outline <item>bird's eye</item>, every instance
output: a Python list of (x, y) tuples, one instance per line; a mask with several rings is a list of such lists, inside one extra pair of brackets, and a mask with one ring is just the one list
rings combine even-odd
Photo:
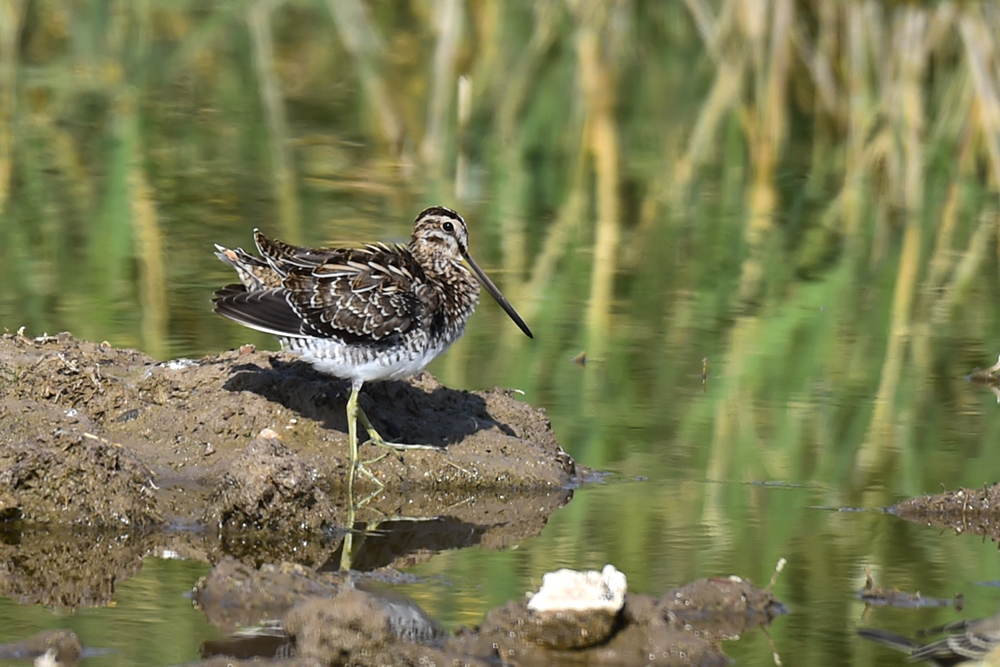
[(454, 226), (452, 222), (445, 222), (442, 227), (445, 232), (449, 233), (453, 233), (454, 231)]

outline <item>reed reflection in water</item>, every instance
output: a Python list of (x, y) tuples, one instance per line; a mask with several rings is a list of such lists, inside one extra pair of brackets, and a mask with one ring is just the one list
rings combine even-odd
[[(454, 589), (427, 588), (422, 601), (449, 621), (476, 622), (481, 591), (490, 605), (518, 595), (549, 568), (616, 563), (637, 590), (659, 591), (695, 576), (735, 573), (763, 580), (779, 556), (790, 564), (776, 591), (795, 612), (772, 632), (787, 664), (872, 662), (874, 649), (854, 644), (862, 565), (882, 567), (886, 583), (932, 595), (981, 592), (969, 615), (989, 616), (996, 605), (970, 582), (996, 579), (994, 546), (923, 531), (881, 515), (828, 513), (814, 507), (885, 506), (905, 496), (997, 482), (1000, 465), (992, 450), (1000, 425), (993, 395), (970, 388), (963, 377), (997, 356), (997, 185), (1000, 181), (1000, 81), (994, 63), (1000, 16), (991, 4), (721, 2), (358, 3), (49, 3), (13, 1), (0, 4), (0, 311), (7, 330), (70, 331), (85, 338), (140, 348), (158, 358), (193, 356), (269, 339), (216, 323), (207, 299), (228, 278), (211, 253), (212, 243), (239, 246), (254, 226), (288, 241), (320, 245), (406, 237), (412, 212), (438, 200), (467, 212), (477, 256), (537, 335), (530, 344), (487, 307), (472, 317), (466, 337), (430, 369), (452, 388), (515, 386), (529, 403), (546, 408), (562, 445), (582, 464), (611, 469), (624, 482), (582, 489), (539, 538), (515, 551), (441, 553), (417, 571), (464, 582)], [(753, 665), (766, 653), (751, 641), (733, 652)], [(168, 664), (173, 658), (152, 650), (135, 664)], [(931, 626), (941, 612), (921, 611)], [(894, 630), (910, 629), (900, 613)]]

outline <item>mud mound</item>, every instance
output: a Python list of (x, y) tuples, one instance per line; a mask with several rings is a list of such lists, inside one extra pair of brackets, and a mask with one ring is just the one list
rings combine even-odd
[[(216, 562), (229, 554), (255, 566), (284, 560), (316, 566), (332, 564), (364, 571), (402, 567), (427, 559), (441, 549), (468, 547), (500, 548), (540, 533), (551, 513), (570, 500), (577, 477), (575, 463), (558, 447), (544, 414), (503, 391), (467, 392), (448, 389), (426, 374), (405, 382), (366, 385), (361, 399), (369, 416), (386, 437), (437, 447), (388, 456), (367, 466), (385, 488), (360, 475), (352, 495), (347, 488), (346, 383), (322, 375), (301, 362), (248, 347), (199, 359), (158, 363), (144, 354), (61, 335), (36, 338), (0, 335), (0, 579), (4, 594), (21, 601), (72, 607), (107, 603), (117, 583), (137, 572), (143, 555), (153, 553)], [(375, 455), (363, 446), (363, 458)]]
[[(37, 523), (68, 523), (103, 526), (119, 525), (134, 526), (157, 522), (159, 518), (153, 493), (153, 474), (133, 453), (101, 437), (75, 429), (57, 428), (50, 433), (38, 433), (34, 438), (9, 442), (0, 451), (0, 519), (22, 519)], [(17, 424), (41, 415), (24, 403), (17, 405), (4, 405), (0, 410), (0, 423), (12, 418)], [(51, 411), (42, 411), (41, 416), (53, 416)]]
[(305, 532), (310, 533), (334, 526), (335, 508), (328, 496), (315, 485), (311, 471), (307, 464), (277, 439), (256, 438), (245, 447), (242, 466), (221, 475), (210, 498), (205, 523), (223, 528), (280, 530), (286, 533)]
[[(169, 521), (208, 521), (210, 525), (297, 526), (309, 531), (331, 524), (333, 509), (329, 499), (346, 486), (349, 465), (345, 413), (347, 385), (295, 360), (246, 348), (200, 359), (159, 363), (138, 352), (78, 340), (67, 334), (34, 338), (10, 334), (0, 337), (0, 441), (6, 445), (0, 453), (0, 518), (21, 518), (35, 522), (144, 523), (161, 517)], [(574, 484), (576, 465), (558, 446), (544, 414), (501, 390), (475, 393), (448, 389), (424, 373), (409, 381), (366, 385), (361, 401), (376, 426), (388, 438), (440, 447), (386, 457), (368, 467), (389, 488), (421, 497), (442, 493), (556, 489)], [(372, 481), (360, 478), (358, 485), (376, 487)], [(253, 440), (264, 431), (272, 441)]]

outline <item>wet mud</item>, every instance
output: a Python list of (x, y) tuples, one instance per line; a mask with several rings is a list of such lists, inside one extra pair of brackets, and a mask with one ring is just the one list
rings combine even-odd
[[(142, 555), (161, 553), (213, 563), (230, 554), (256, 565), (287, 560), (310, 565), (349, 563), (356, 569), (403, 568), (445, 549), (474, 545), (497, 549), (540, 533), (551, 513), (568, 502), (584, 471), (559, 447), (543, 412), (523, 403), (513, 391), (467, 392), (447, 389), (426, 373), (406, 382), (367, 385), (361, 401), (376, 426), (388, 439), (441, 446), (439, 450), (409, 450), (366, 465), (385, 488), (359, 475), (352, 497), (346, 491), (349, 465), (345, 410), (348, 386), (280, 353), (259, 352), (249, 347), (199, 359), (159, 363), (140, 352), (79, 340), (68, 334), (35, 338), (7, 334), (0, 338), (0, 594), (23, 602), (72, 607), (107, 603), (116, 584), (140, 569)], [(361, 456), (375, 459), (381, 452), (367, 445)], [(354, 534), (349, 554), (344, 554), (344, 536)]]
[[(347, 384), (315, 372), (306, 364), (249, 348), (199, 359), (157, 363), (139, 352), (90, 343), (65, 335), (35, 339), (9, 334), (0, 338), (0, 436), (5, 441), (0, 517), (42, 523), (81, 523), (89, 525), (133, 525), (209, 518), (214, 522), (287, 526), (295, 511), (286, 507), (253, 510), (253, 504), (301, 505), (310, 514), (329, 515), (328, 495), (346, 486), (348, 467), (345, 414)], [(543, 413), (522, 402), (510, 391), (469, 392), (447, 389), (426, 373), (408, 382), (373, 384), (361, 402), (388, 439), (440, 446), (440, 450), (410, 450), (367, 465), (389, 492), (419, 490), (422, 498), (447, 497), (469, 491), (554, 489), (573, 485), (578, 474), (574, 463), (559, 447)], [(308, 530), (320, 525), (312, 515), (291, 524)], [(378, 485), (359, 476), (359, 491)], [(44, 474), (46, 484), (33, 483)]]
[[(532, 664), (726, 664), (721, 643), (766, 622), (785, 609), (768, 593), (739, 578), (702, 580), (657, 598), (626, 594), (621, 609), (597, 618), (583, 614), (542, 617), (519, 600), (490, 611), (479, 626), (450, 634), (408, 599), (383, 589), (408, 578), (400, 571), (445, 550), (473, 546), (501, 550), (540, 533), (552, 513), (572, 499), (573, 489), (594, 473), (579, 466), (559, 447), (546, 416), (509, 390), (470, 392), (447, 389), (426, 373), (405, 382), (365, 385), (361, 405), (386, 439), (437, 447), (389, 454), (361, 447), (375, 481), (362, 476), (350, 487), (345, 407), (350, 387), (282, 354), (243, 348), (195, 360), (156, 361), (139, 352), (79, 340), (68, 334), (35, 338), (9, 334), (0, 337), (0, 593), (21, 603), (73, 608), (109, 604), (118, 584), (138, 572), (149, 554), (211, 562), (214, 569), (194, 590), (195, 605), (229, 637), (203, 644), (204, 665), (263, 664), (283, 665)], [(0, 647), (0, 655), (73, 665), (85, 654), (72, 632), (52, 632)], [(256, 625), (252, 638), (239, 630)]]
[[(248, 348), (198, 359), (158, 363), (138, 352), (78, 340), (65, 334), (40, 339), (8, 334), (0, 338), (0, 433), (5, 443), (3, 517), (39, 522), (137, 525), (163, 520), (225, 518), (232, 509), (225, 504), (241, 499), (226, 492), (234, 481), (242, 482), (245, 502), (257, 494), (275, 493), (275, 500), (307, 504), (310, 514), (326, 510), (322, 496), (303, 487), (311, 483), (329, 493), (345, 486), (349, 475), (345, 410), (347, 383), (319, 374), (303, 362)], [(364, 394), (361, 403), (383, 435), (392, 440), (439, 446), (440, 450), (410, 450), (367, 465), (376, 478), (391, 490), (420, 490), (421, 494), (547, 489), (570, 486), (578, 475), (573, 460), (559, 448), (545, 414), (520, 401), (512, 391), (465, 392), (447, 389), (426, 373), (406, 382), (374, 383)], [(255, 517), (231, 514), (250, 523), (287, 522), (289, 515)], [(43, 467), (55, 484), (30, 483)], [(246, 486), (255, 472), (271, 490)], [(378, 485), (359, 476), (359, 491)], [(208, 495), (223, 504), (206, 511)], [(253, 441), (262, 436), (273, 444)], [(384, 451), (362, 453), (371, 457)]]
[[(266, 566), (255, 570), (232, 559), (224, 559), (195, 587), (195, 603), (213, 623), (227, 633), (248, 625), (271, 628), (252, 637), (236, 636), (202, 645), (207, 658), (201, 665), (215, 664), (209, 656), (216, 652), (245, 659), (252, 656), (275, 660), (268, 664), (375, 665), (457, 664), (462, 665), (636, 665), (653, 663), (671, 665), (722, 665), (730, 662), (721, 645), (769, 622), (787, 609), (768, 591), (738, 577), (703, 579), (666, 593), (659, 599), (644, 595), (626, 594), (623, 607), (606, 622), (605, 614), (563, 613), (575, 622), (563, 624), (563, 632), (552, 633), (552, 620), (531, 609), (526, 601), (513, 601), (488, 612), (479, 626), (461, 629), (449, 636), (409, 598), (367, 587), (340, 573), (321, 573), (302, 566)], [(282, 662), (292, 658), (303, 662)]]

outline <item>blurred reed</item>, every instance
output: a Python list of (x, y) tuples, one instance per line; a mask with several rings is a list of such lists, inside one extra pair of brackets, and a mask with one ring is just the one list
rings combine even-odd
[[(755, 448), (771, 429), (754, 417), (760, 377), (747, 371), (744, 359), (762, 354), (780, 329), (774, 306), (802, 296), (803, 280), (835, 280), (839, 261), (859, 272), (839, 298), (841, 310), (886, 309), (887, 329), (866, 328), (851, 355), (882, 340), (884, 353), (869, 357), (866, 383), (876, 397), (864, 438), (844, 446), (857, 453), (854, 468), (860, 485), (870, 479), (891, 480), (900, 450), (917, 444), (899, 424), (901, 405), (934, 399), (925, 391), (934, 361), (949, 351), (935, 349), (934, 340), (969, 316), (967, 301), (956, 303), (957, 294), (989, 289), (981, 278), (985, 243), (995, 235), (994, 205), (958, 214), (962, 193), (977, 177), (970, 165), (988, 164), (987, 188), (996, 191), (997, 102), (995, 56), (996, 8), (950, 4), (896, 6), (872, 2), (821, 4), (725, 2), (715, 12), (702, 2), (686, 2), (717, 73), (691, 135), (688, 152), (675, 166), (674, 205), (685, 205), (689, 181), (711, 157), (710, 145), (730, 119), (738, 119), (750, 158), (744, 214), (745, 230), (737, 316), (727, 343), (721, 392), (712, 415), (689, 413), (688, 418), (713, 424), (711, 473), (725, 477), (737, 468), (731, 464), (734, 448)], [(847, 350), (833, 345), (815, 376), (798, 390), (808, 397), (827, 384), (858, 381), (838, 367)], [(810, 222), (789, 219), (795, 201), (803, 196), (780, 182), (792, 165), (811, 182), (809, 208), (817, 213)], [(890, 305), (864, 288), (868, 279), (892, 286)], [(813, 153), (790, 154), (785, 141), (801, 146), (814, 132)], [(818, 333), (813, 322), (804, 319), (788, 340)], [(780, 270), (808, 257), (811, 263), (822, 257), (825, 269), (799, 264), (797, 273)], [(948, 167), (955, 154), (960, 156), (958, 171)], [(938, 241), (928, 256), (928, 237)]]
[(277, 75), (271, 25), (272, 0), (256, 0), (248, 6), (247, 17), (253, 44), (254, 59), (261, 100), (267, 124), (275, 198), (278, 205), (280, 233), (288, 242), (300, 244), (302, 240), (298, 186), (291, 155), (290, 133), (284, 107), (284, 101)]
[[(688, 0), (682, 3), (552, 0), (530, 3), (303, 1), (113, 3), (100, 10), (80, 4), (5, 2), (0, 7), (0, 306), (14, 323), (139, 345), (158, 356), (214, 351), (247, 334), (216, 325), (205, 299), (227, 277), (210, 252), (212, 241), (244, 245), (254, 225), (304, 243), (403, 237), (420, 206), (435, 201), (460, 208), (474, 227), (474, 252), (540, 335), (530, 345), (486, 306), (443, 369), (445, 382), (516, 384), (551, 408), (560, 435), (585, 437), (592, 460), (613, 461), (630, 455), (617, 434), (632, 428), (721, 478), (788, 472), (910, 485), (896, 471), (901, 460), (930, 452), (932, 439), (907, 429), (907, 415), (951, 395), (969, 357), (995, 355), (998, 185), (1000, 181), (1000, 9), (990, 4)], [(697, 380), (704, 357), (711, 359), (707, 396)], [(583, 348), (591, 362), (584, 368), (569, 362)]]
[(16, 93), (17, 88), (16, 83), (19, 53), (17, 43), (22, 24), (25, 4), (24, 0), (6, 0), (0, 4), (0, 214), (4, 211), (9, 197), (11, 181), (13, 153), (13, 142), (16, 105), (18, 100)]

